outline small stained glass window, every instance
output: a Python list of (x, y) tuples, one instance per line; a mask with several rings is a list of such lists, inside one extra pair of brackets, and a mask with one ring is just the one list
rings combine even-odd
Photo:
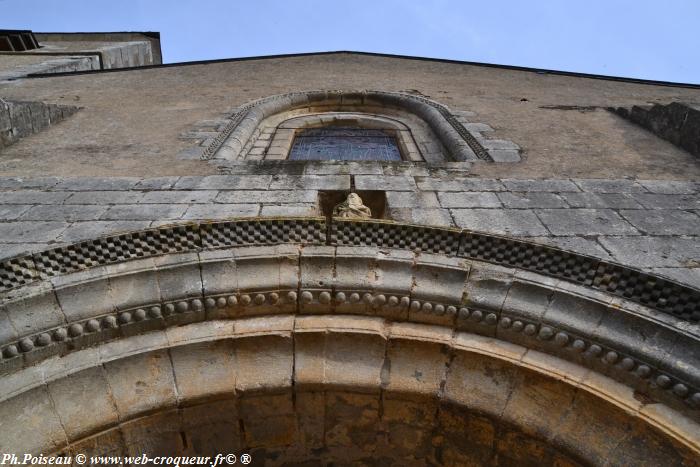
[(327, 127), (301, 130), (296, 135), (289, 156), (290, 160), (348, 160), (357, 161), (370, 160), (393, 161), (401, 160), (401, 155), (395, 137), (379, 129), (369, 129), (346, 127)]

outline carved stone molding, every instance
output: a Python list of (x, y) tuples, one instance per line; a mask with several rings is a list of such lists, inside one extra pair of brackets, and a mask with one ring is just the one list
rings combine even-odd
[(256, 130), (264, 119), (279, 113), (305, 107), (332, 106), (337, 111), (345, 106), (355, 111), (365, 105), (381, 106), (400, 109), (414, 114), (426, 122), (448, 152), (452, 162), (481, 161), (513, 162), (519, 160), (519, 147), (510, 141), (494, 140), (486, 140), (477, 132), (473, 132), (466, 128), (462, 118), (442, 104), (427, 98), (406, 93), (370, 90), (315, 90), (270, 96), (246, 104), (236, 109), (216, 129), (213, 135), (211, 130), (204, 132), (207, 136), (198, 138), (196, 131), (182, 136), (189, 139), (198, 139), (202, 141), (201, 160), (216, 159), (235, 160), (254, 134)]
[[(443, 231), (444, 237), (432, 245), (419, 243), (422, 248), (393, 249), (379, 241), (377, 226), (386, 228), (392, 224), (366, 223), (376, 228), (367, 232), (374, 242), (331, 246), (315, 240), (323, 230), (316, 227), (309, 243), (290, 243), (289, 236), (299, 239), (304, 220), (289, 220), (288, 229), (278, 227), (282, 220), (225, 224), (241, 243), (194, 251), (142, 257), (62, 274), (6, 292), (0, 310), (1, 317), (7, 324), (2, 335), (0, 370), (9, 374), (53, 356), (66, 355), (90, 346), (188, 323), (266, 315), (340, 314), (377, 316), (392, 321), (431, 324), (455, 331), (482, 335), (550, 354), (620, 381), (651, 400), (659, 401), (696, 419), (700, 411), (700, 362), (695, 352), (700, 334), (696, 325), (597, 290), (588, 285), (578, 285), (514, 267), (510, 268), (441, 253), (451, 235), (459, 239), (460, 231)], [(422, 236), (435, 239), (440, 229), (425, 230)], [(256, 234), (256, 225), (263, 225), (264, 235)], [(392, 225), (406, 230), (412, 226)], [(399, 236), (395, 230), (388, 237)]]
[(15, 257), (0, 263), (0, 293), (47, 278), (137, 258), (143, 258), (179, 252), (197, 252), (205, 249), (253, 245), (270, 245), (287, 243), (369, 246), (416, 250), (485, 261), (505, 266), (523, 269), (581, 285), (644, 305), (686, 321), (696, 323), (700, 321), (700, 291), (673, 281), (618, 264), (540, 244), (474, 231), (406, 224), (379, 220), (334, 219), (328, 227), (325, 218), (245, 218), (223, 222), (207, 222), (170, 226), (99, 238), (24, 256)]

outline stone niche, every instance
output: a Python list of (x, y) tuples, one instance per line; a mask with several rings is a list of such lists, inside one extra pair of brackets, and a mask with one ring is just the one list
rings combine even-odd
[[(386, 192), (379, 190), (357, 190), (352, 192), (360, 196), (362, 203), (370, 209), (372, 219), (388, 219), (387, 214), (388, 214), (386, 196)], [(327, 218), (332, 217), (333, 211), (336, 206), (346, 200), (351, 191), (343, 190), (321, 190), (318, 194), (318, 204), (321, 215)]]

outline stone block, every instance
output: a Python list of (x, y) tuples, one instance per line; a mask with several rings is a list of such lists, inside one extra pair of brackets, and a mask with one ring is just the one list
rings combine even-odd
[[(244, 397), (239, 401), (240, 418), (245, 429), (242, 434), (244, 438), (246, 447), (253, 448), (264, 447), (267, 451), (278, 447), (284, 447), (288, 449), (289, 445), (294, 445), (297, 438), (297, 424), (293, 399), (290, 391), (289, 393), (262, 397)], [(251, 456), (255, 459), (259, 456), (255, 453)]]
[(488, 418), (470, 411), (444, 410), (442, 405), (437, 416), (438, 420), (439, 432), (445, 436), (440, 446), (443, 461), (445, 465), (464, 466), (477, 466), (488, 465), (493, 459), (496, 440), (500, 433), (494, 423)]
[[(335, 254), (335, 247), (325, 246), (312, 246), (304, 248), (301, 252), (300, 265), (299, 288), (302, 290), (310, 289), (319, 290), (323, 289), (329, 292), (334, 286)], [(302, 303), (301, 309), (306, 312), (313, 311), (329, 311), (331, 304), (309, 303)]]
[(641, 204), (635, 201), (631, 194), (627, 193), (594, 193), (584, 192), (582, 193), (561, 193), (560, 195), (566, 202), (570, 206), (574, 208), (587, 208), (616, 209), (620, 208), (625, 209), (638, 209), (642, 208)]
[(680, 209), (684, 210), (691, 209), (700, 209), (700, 197), (694, 195), (682, 194), (662, 194), (640, 193), (633, 194), (634, 199), (644, 207), (648, 209)]
[(123, 423), (120, 430), (124, 439), (126, 451), (129, 456), (137, 457), (145, 455), (149, 457), (162, 456), (171, 456), (175, 453), (183, 453), (185, 448), (183, 440), (180, 415), (177, 410), (167, 410), (150, 416)]
[(504, 302), (513, 283), (513, 270), (496, 266), (481, 264), (473, 264), (470, 270), (466, 285), (467, 306), (473, 307), (480, 310), (485, 310), (492, 311), (497, 313), (501, 311)]
[(21, 216), (22, 220), (40, 220), (44, 221), (51, 220), (71, 222), (78, 221), (87, 221), (99, 219), (107, 210), (107, 206), (87, 205), (38, 205), (29, 210)]
[(238, 203), (311, 203), (316, 203), (318, 195), (316, 190), (272, 190), (266, 191), (252, 190), (220, 191), (214, 202), (231, 204)]
[(60, 418), (69, 440), (76, 440), (101, 428), (117, 423), (120, 419), (110, 393), (110, 388), (107, 382), (103, 367), (98, 367), (84, 370), (48, 384), (48, 388), (54, 407)]
[(369, 175), (383, 175), (382, 167), (379, 163), (364, 162), (308, 161), (305, 165), (304, 174), (313, 175), (347, 175), (351, 174), (358, 175), (362, 174)]
[(554, 193), (540, 192), (504, 192), (496, 194), (504, 207), (509, 208), (527, 209), (530, 208), (564, 208), (568, 205), (562, 200), (560, 196)]
[(522, 426), (546, 438), (553, 436), (557, 433), (557, 426), (561, 418), (566, 415), (576, 396), (577, 388), (563, 384), (558, 380), (541, 375), (534, 372), (524, 371), (526, 376), (522, 378), (516, 378), (517, 383), (513, 388), (501, 417), (514, 426)]
[(499, 208), (501, 207), (501, 203), (495, 193), (489, 192), (463, 192), (465, 193), (440, 192), (438, 195), (442, 207), (449, 208), (487, 208), (492, 207)]
[(444, 390), (444, 397), (447, 401), (466, 406), (477, 412), (493, 416), (498, 416), (503, 413), (513, 390), (520, 384), (522, 376), (511, 364), (480, 354), (457, 350), (451, 363), (450, 370), (447, 374)]
[(157, 270), (157, 277), (161, 295), (161, 300), (166, 301), (174, 300), (189, 297), (202, 297), (202, 281), (200, 273), (199, 259), (196, 253), (182, 253), (164, 257), (159, 257), (154, 259)]
[(389, 210), (389, 217), (394, 221), (420, 225), (425, 225), (449, 227), (454, 227), (454, 223), (448, 209), (430, 208), (397, 208)]
[(353, 456), (361, 457), (369, 452), (375, 452), (378, 440), (376, 438), (377, 429), (380, 425), (379, 400), (376, 394), (360, 394), (328, 392), (326, 396), (325, 444), (329, 449), (340, 448), (345, 458)]
[(296, 189), (305, 190), (350, 190), (350, 175), (275, 175), (270, 185), (270, 190), (292, 190)]
[[(24, 214), (32, 208), (32, 205), (0, 205), (0, 220), (14, 220), (18, 218)], [(49, 219), (41, 219), (44, 220), (51, 220)]]
[(416, 177), (418, 190), (433, 191), (458, 191), (456, 192), (469, 191), (483, 192), (490, 191), (505, 191), (506, 189), (501, 181), (492, 179), (470, 178), (456, 178), (434, 177)]
[(384, 389), (390, 393), (404, 394), (405, 396), (414, 397), (419, 394), (437, 398), (440, 393), (442, 384), (446, 374), (449, 355), (446, 347), (440, 344), (391, 338), (388, 345), (386, 358), (388, 362), (386, 371), (383, 380)]
[[(492, 160), (497, 163), (512, 163), (521, 162), (521, 157), (519, 149), (503, 149), (497, 148), (495, 149), (488, 149), (488, 153)], [(488, 139), (483, 141), (489, 141)]]
[[(173, 366), (179, 401), (189, 403), (214, 397), (219, 398), (226, 396), (233, 397), (235, 392), (236, 378), (235, 340), (223, 340), (214, 342), (205, 342), (175, 347), (170, 349), (170, 354)], [(201, 383), (206, 380), (206, 384)]]
[(57, 326), (65, 322), (66, 318), (60, 306), (55, 293), (49, 284), (37, 284), (26, 286), (11, 297), (5, 297), (5, 303), (0, 307), (5, 323), (11, 324), (9, 328), (1, 330), (2, 335), (8, 338), (16, 333), (20, 336), (24, 336), (42, 330)]
[(268, 188), (272, 179), (271, 175), (214, 175), (205, 177), (195, 176), (182, 176), (172, 188), (176, 190), (264, 190)]
[(653, 237), (649, 236), (637, 237), (622, 236), (616, 237), (600, 237), (598, 240), (617, 262), (635, 267), (687, 267), (698, 263), (700, 256), (700, 245), (694, 238), (674, 237)]
[(161, 410), (166, 407), (175, 406), (177, 399), (170, 358), (166, 350), (158, 350), (108, 362), (104, 364), (113, 399), (119, 413), (120, 419), (129, 419), (147, 411)]
[(65, 178), (53, 187), (53, 190), (60, 191), (94, 191), (131, 190), (142, 180), (136, 177), (72, 177)]
[(46, 452), (63, 447), (66, 441), (66, 435), (46, 387), (42, 386), (23, 393), (13, 398), (0, 403), (0, 426), (4, 434), (0, 438), (0, 450), (4, 453), (14, 453), (20, 458), (26, 453), (37, 453)]
[(623, 210), (618, 213), (642, 233), (650, 235), (696, 235), (700, 233), (700, 216), (691, 212), (679, 210)]
[(64, 196), (67, 198), (64, 204), (79, 204), (100, 205), (102, 206), (118, 204), (134, 204), (139, 202), (145, 193), (138, 191), (85, 191), (76, 193), (68, 192), (59, 192), (50, 194)]
[(235, 346), (235, 355), (237, 367), (236, 392), (255, 393), (284, 390), (291, 387), (294, 367), (294, 346), (290, 335), (279, 334), (261, 337), (243, 338), (237, 340)]
[(227, 249), (225, 250), (203, 251), (200, 254), (200, 265), (203, 288), (204, 295), (232, 293), (238, 293), (238, 276), (234, 256), (234, 250)]
[(543, 316), (547, 323), (556, 328), (577, 333), (581, 330), (589, 330), (593, 334), (601, 321), (610, 311), (605, 305), (584, 298), (580, 298), (573, 295), (566, 291), (556, 291), (551, 295), (549, 305)]
[(266, 217), (286, 217), (309, 216), (315, 216), (319, 215), (317, 206), (314, 204), (291, 204), (269, 205), (262, 204), (260, 216)]
[(69, 224), (65, 222), (51, 221), (46, 222), (42, 221), (11, 221), (13, 222), (0, 223), (0, 237), (4, 242), (11, 243), (45, 243), (55, 241), (67, 228)]
[(515, 280), (512, 284), (509, 290), (501, 310), (502, 315), (514, 318), (524, 318), (532, 321), (539, 322), (549, 306), (552, 290), (542, 286), (521, 281)]
[(274, 247), (273, 251), (263, 247), (240, 248), (235, 250), (235, 257), (238, 276), (238, 284), (241, 291), (253, 291), (296, 290), (299, 279), (299, 248), (293, 245), (281, 245)]
[(553, 179), (529, 180), (503, 179), (501, 181), (508, 190), (520, 192), (577, 192), (581, 191), (576, 184), (569, 180), (564, 179), (562, 180)]
[(182, 427), (187, 432), (190, 446), (196, 446), (198, 454), (215, 457), (217, 453), (225, 452), (229, 453), (238, 452), (243, 446), (240, 430), (238, 408), (238, 400), (223, 400), (190, 407), (186, 407), (181, 410), (182, 416)]
[(89, 222), (77, 222), (72, 224), (62, 232), (58, 239), (65, 242), (75, 242), (80, 240), (93, 239), (108, 234), (113, 234), (145, 229), (149, 227), (151, 223), (150, 221), (91, 221)]
[(458, 226), (466, 229), (498, 234), (518, 236), (537, 236), (550, 235), (534, 212), (527, 210), (505, 209), (451, 209), (452, 216)]
[(365, 333), (325, 332), (320, 333), (297, 330), (295, 337), (295, 385), (307, 389), (346, 389), (355, 392), (367, 392), (374, 393), (379, 391), (385, 352), (385, 338), (381, 335)]
[(101, 216), (100, 220), (151, 220), (178, 219), (182, 218), (189, 205), (165, 204), (138, 204), (136, 205), (120, 205), (112, 206)]
[(635, 193), (646, 192), (645, 188), (635, 181), (621, 179), (617, 180), (599, 179), (575, 179), (574, 181), (584, 192), (599, 193)]
[(132, 186), (134, 190), (142, 190), (146, 191), (155, 190), (168, 190), (172, 188), (179, 179), (179, 176), (166, 176), (160, 177), (147, 178), (139, 180), (136, 185)]
[(119, 309), (128, 309), (133, 307), (149, 305), (159, 303), (161, 299), (161, 294), (157, 276), (154, 265), (150, 260), (144, 270), (112, 275), (109, 278), (109, 288), (111, 296), (118, 300), (118, 305)]
[(700, 184), (695, 181), (683, 181), (661, 180), (638, 180), (636, 181), (651, 193), (662, 194), (692, 194), (700, 191)]
[(436, 192), (415, 192), (389, 191), (386, 194), (387, 203), (389, 208), (439, 208), (440, 204), (435, 193)]
[(615, 212), (611, 210), (603, 209), (549, 209), (535, 211), (548, 230), (554, 235), (638, 235), (639, 232)]
[(379, 190), (402, 191), (415, 191), (417, 188), (413, 177), (399, 176), (385, 176), (363, 175), (357, 175), (355, 178), (355, 185), (358, 190)]
[(62, 204), (72, 193), (62, 193), (33, 190), (20, 190), (16, 191), (0, 191), (0, 204), (4, 205), (11, 204), (49, 204), (51, 205)]
[(188, 190), (167, 190), (165, 191), (151, 191), (143, 194), (143, 196), (138, 202), (141, 204), (206, 204), (212, 202), (219, 192), (215, 190), (200, 190), (196, 191)]
[(100, 269), (104, 275), (104, 268), (97, 268), (86, 272), (73, 274), (69, 276), (58, 276), (50, 279), (55, 289), (57, 299), (65, 318), (69, 322), (85, 319), (116, 311), (116, 305), (110, 289), (109, 279), (105, 278), (92, 279), (89, 273), (97, 274)]
[(252, 217), (257, 216), (260, 208), (258, 204), (195, 204), (188, 207), (182, 218), (184, 220), (218, 220), (241, 217)]

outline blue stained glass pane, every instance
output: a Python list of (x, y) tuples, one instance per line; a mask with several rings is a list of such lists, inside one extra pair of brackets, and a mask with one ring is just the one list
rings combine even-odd
[(289, 159), (294, 160), (351, 160), (355, 161), (368, 160), (397, 161), (402, 159), (400, 154), (395, 137), (380, 130), (343, 127), (327, 127), (302, 130), (296, 136), (289, 155)]

